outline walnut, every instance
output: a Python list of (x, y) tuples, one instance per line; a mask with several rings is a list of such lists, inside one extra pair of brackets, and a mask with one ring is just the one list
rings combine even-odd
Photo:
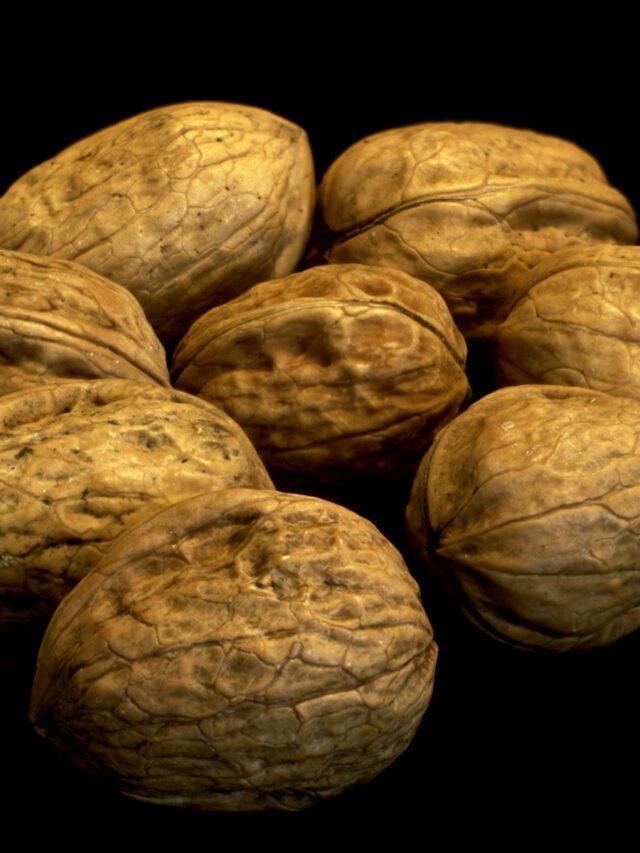
[(117, 378), (156, 382), (166, 386), (170, 385), (164, 350), (146, 319), (139, 303), (127, 290), (75, 263), (56, 259), (0, 250), (0, 395), (64, 378)]
[(358, 262), (393, 266), (428, 282), (442, 293), (459, 328), (468, 340), (489, 340), (522, 290), (522, 275), (553, 252), (572, 243), (608, 242), (633, 243), (638, 238), (634, 214), (626, 198), (610, 186), (596, 160), (568, 141), (528, 131), (480, 123), (429, 123), (389, 130), (365, 138), (346, 150), (326, 172), (318, 192), (323, 249), (330, 263)]
[(0, 245), (6, 248), (76, 260), (129, 288), (136, 295), (160, 338), (167, 343), (175, 342), (199, 314), (261, 280), (290, 273), (297, 265), (309, 234), (315, 191), (312, 159), (306, 135), (300, 127), (261, 109), (227, 103), (197, 102), (158, 108), (108, 127), (78, 142), (24, 175), (0, 198)]
[(407, 528), (413, 544), (451, 588), (465, 612), (477, 625), (509, 643), (558, 651), (606, 645), (640, 626), (640, 574), (638, 570), (638, 525), (640, 517), (640, 403), (581, 388), (525, 385), (499, 390), (474, 404), (441, 432), (421, 464), (407, 511)]
[(496, 373), (500, 384), (536, 383), (585, 386), (616, 395), (640, 398), (640, 247), (603, 245), (577, 247), (559, 252), (533, 269), (526, 283), (527, 290), (498, 330), (495, 343)]
[(271, 481), (245, 435), (222, 411), (197, 398), (149, 383), (144, 384), (120, 380), (65, 381), (0, 397), (0, 623), (5, 631), (37, 630), (68, 591), (95, 566), (117, 536), (162, 507), (190, 496), (230, 486), (271, 487)]
[(414, 582), (397, 550), (367, 521), (344, 508), (318, 499), (270, 491), (231, 489), (181, 502), (159, 513), (121, 538), (101, 563), (64, 601), (52, 620), (42, 645), (33, 690), (31, 716), (40, 733), (68, 752), (75, 762), (132, 797), (159, 803), (212, 810), (299, 809), (377, 776), (410, 742), (431, 696), (437, 649)]
[(176, 386), (219, 404), (246, 430), (273, 477), (281, 486), (344, 498), (346, 488), (362, 487), (415, 468), (437, 429), (453, 417), (465, 401), (469, 390), (464, 370), (466, 347), (441, 297), (433, 289), (399, 271), (355, 265), (322, 266), (257, 286), (231, 302), (212, 310), (195, 323), (177, 348), (172, 369)]

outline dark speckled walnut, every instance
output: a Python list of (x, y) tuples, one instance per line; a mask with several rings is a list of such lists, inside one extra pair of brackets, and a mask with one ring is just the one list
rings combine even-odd
[(157, 803), (213, 810), (298, 809), (332, 796), (379, 773), (408, 746), (431, 697), (437, 650), (417, 587), (397, 550), (367, 521), (337, 505), (293, 494), (233, 489), (185, 501), (155, 515), (116, 543), (102, 563), (66, 598), (51, 621), (40, 652), (30, 711), (37, 729), (83, 766), (130, 796)]
[(285, 278), (257, 285), (236, 299), (209, 312), (194, 324), (176, 351), (172, 369), (176, 386), (210, 400), (224, 408), (247, 432), (274, 477), (284, 488), (343, 498), (346, 487), (363, 487), (393, 477), (415, 467), (439, 428), (457, 413), (470, 391), (464, 371), (466, 347), (441, 297), (430, 286), (396, 270), (352, 264), (316, 267)]
[(139, 303), (129, 291), (76, 263), (51, 258), (0, 250), (0, 395), (65, 378), (105, 379), (116, 378), (155, 382), (167, 386), (169, 381), (165, 352), (149, 324)]
[(606, 645), (640, 627), (640, 565), (637, 557), (640, 526), (640, 402), (574, 387), (520, 386), (499, 390), (474, 404), (441, 432), (419, 468), (407, 513), (408, 531), (413, 545), (449, 585), (468, 616), (482, 628), (512, 644), (560, 651)]
[(621, 396), (640, 398), (640, 246), (601, 245), (577, 247), (559, 252), (533, 270), (527, 281), (527, 292), (514, 307), (497, 332), (495, 344), (496, 374), (501, 385), (532, 383), (582, 386)]
[(201, 493), (231, 486), (269, 488), (272, 482), (244, 433), (224, 412), (197, 398), (149, 383), (141, 384), (123, 380), (61, 381), (0, 398), (0, 624), (3, 629), (38, 629), (66, 593), (97, 563), (116, 538), (134, 524), (167, 505)]
[(364, 138), (345, 151), (329, 168), (319, 188), (319, 205), (324, 254), (331, 263), (358, 262), (396, 267), (428, 282), (444, 295), (455, 321), (468, 340), (485, 341), (491, 338), (522, 290), (522, 275), (553, 252), (568, 245), (598, 242), (633, 243), (638, 238), (634, 213), (625, 197), (610, 186), (598, 163), (589, 154), (568, 141), (520, 129), (471, 122), (467, 123), (428, 123), (393, 129)]
[(292, 273), (303, 253), (310, 227), (315, 191), (312, 157), (305, 132), (300, 127), (266, 111), (246, 106), (214, 102), (194, 102), (159, 108), (137, 115), (81, 140), (25, 174), (0, 199), (0, 247), (75, 260), (129, 288), (139, 300), (158, 336), (167, 344), (176, 341), (199, 314), (241, 292), (255, 282)]

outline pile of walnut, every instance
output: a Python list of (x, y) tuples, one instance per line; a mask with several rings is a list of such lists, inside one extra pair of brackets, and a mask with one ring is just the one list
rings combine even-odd
[[(631, 555), (640, 510), (639, 403), (606, 395), (637, 387), (632, 316), (640, 260), (628, 246), (637, 236), (634, 213), (589, 155), (570, 143), (535, 133), (484, 124), (426, 124), (379, 133), (354, 145), (330, 167), (319, 188), (315, 231), (308, 248), (315, 195), (312, 158), (304, 130), (254, 107), (198, 102), (152, 110), (80, 141), (19, 179), (0, 200), (0, 454), (2, 460), (0, 602), (3, 631), (41, 631), (55, 608), (41, 647), (32, 698), (33, 724), (80, 765), (136, 799), (207, 809), (301, 808), (375, 776), (409, 745), (431, 696), (437, 651), (418, 589), (400, 554), (370, 522), (341, 505), (398, 487), (405, 496), (409, 539), (478, 625), (513, 644), (561, 649), (602, 645), (636, 628), (639, 597)], [(525, 386), (492, 393), (459, 415), (472, 396), (465, 370), (467, 341), (490, 341), (499, 327), (496, 360), (501, 380), (582, 384), (588, 389)], [(583, 358), (603, 338), (604, 367)], [(161, 339), (172, 353), (171, 389)], [(306, 248), (310, 268), (298, 272)]]

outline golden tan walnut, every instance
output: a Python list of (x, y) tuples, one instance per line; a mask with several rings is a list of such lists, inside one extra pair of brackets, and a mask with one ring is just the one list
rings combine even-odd
[(70, 754), (74, 761), (130, 796), (162, 804), (211, 810), (298, 809), (335, 795), (378, 774), (408, 746), (431, 697), (437, 649), (416, 585), (397, 550), (366, 520), (337, 505), (299, 495), (244, 489), (231, 489), (185, 501), (159, 513), (121, 538), (101, 563), (63, 602), (51, 622), (41, 647), (30, 712), (38, 731)]
[(522, 290), (522, 274), (560, 248), (575, 243), (603, 242), (634, 243), (638, 235), (634, 213), (625, 197), (609, 185), (597, 161), (569, 141), (525, 130), (472, 122), (466, 123), (427, 123), (389, 130), (364, 138), (345, 151), (329, 168), (319, 188), (320, 249), (332, 263), (357, 262), (393, 266), (430, 283), (444, 295), (455, 321), (468, 340), (489, 340)]
[(239, 293), (253, 283), (292, 272), (303, 253), (310, 227), (315, 191), (312, 157), (305, 132), (298, 126), (271, 113), (253, 107), (215, 102), (193, 102), (158, 108), (115, 124), (79, 141), (18, 179), (0, 200), (0, 247), (76, 260), (131, 290), (142, 304), (154, 329), (163, 342), (175, 342), (199, 314)]
[(640, 521), (640, 402), (580, 388), (522, 385), (497, 391), (474, 404), (441, 432), (419, 468), (407, 513), (407, 525), (411, 543), (448, 584), (469, 618), (485, 630), (510, 643), (559, 651), (605, 645), (640, 627), (640, 568), (638, 562), (638, 528)]
[(140, 305), (129, 291), (76, 263), (51, 258), (0, 250), (0, 395), (64, 378), (118, 378), (153, 382), (169, 386), (165, 352), (148, 322)]
[(193, 325), (176, 350), (172, 371), (176, 386), (221, 405), (247, 432), (273, 477), (285, 488), (343, 497), (347, 490), (397, 475), (417, 464), (437, 429), (453, 417), (464, 403), (470, 389), (464, 371), (466, 347), (441, 297), (431, 287), (398, 271), (353, 264), (316, 267), (285, 278), (257, 285), (230, 303), (211, 310)]
[(497, 378), (500, 384), (537, 383), (588, 387), (616, 395), (640, 398), (640, 247), (603, 245), (578, 247), (559, 252), (533, 269), (527, 281), (527, 290), (497, 331), (494, 352)]
[(121, 380), (69, 380), (0, 397), (0, 623), (4, 629), (40, 628), (40, 621), (47, 618), (64, 595), (98, 562), (115, 539), (131, 526), (164, 506), (191, 496), (229, 486), (271, 487), (270, 479), (244, 433), (223, 411), (195, 397), (158, 386)]

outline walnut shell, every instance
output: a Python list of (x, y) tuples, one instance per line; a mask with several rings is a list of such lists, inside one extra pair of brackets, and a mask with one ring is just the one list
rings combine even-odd
[(322, 266), (257, 286), (231, 302), (210, 311), (193, 325), (176, 350), (172, 371), (176, 386), (221, 405), (246, 431), (270, 472), (283, 487), (340, 496), (346, 488), (382, 480), (417, 465), (437, 429), (453, 417), (468, 397), (469, 387), (464, 371), (466, 347), (441, 297), (433, 289), (399, 271), (355, 265)]
[(0, 625), (15, 630), (38, 628), (68, 591), (95, 566), (119, 534), (160, 508), (193, 495), (235, 485), (270, 488), (271, 480), (242, 430), (220, 410), (197, 398), (155, 385), (118, 380), (65, 381), (0, 397)]
[(6, 248), (76, 260), (127, 287), (137, 296), (158, 336), (167, 343), (177, 340), (199, 314), (261, 280), (287, 274), (297, 266), (309, 234), (315, 192), (313, 165), (306, 134), (296, 125), (259, 108), (215, 102), (196, 102), (156, 108), (104, 129), (70, 146), (51, 160), (37, 166), (13, 184), (0, 201), (0, 245)]
[(0, 395), (64, 378), (121, 378), (136, 381), (150, 381), (169, 386), (165, 352), (145, 317), (140, 304), (127, 290), (78, 264), (51, 258), (0, 250)]
[(374, 777), (408, 746), (431, 697), (437, 649), (416, 585), (397, 550), (369, 522), (341, 507), (311, 497), (235, 488), (185, 501), (161, 512), (120, 539), (98, 567), (63, 602), (51, 622), (41, 648), (30, 713), (39, 732), (70, 753), (74, 761), (131, 796), (159, 803), (212, 810), (299, 809)]
[(479, 400), (441, 432), (420, 466), (407, 512), (407, 529), (413, 545), (446, 580), (469, 617), (481, 627), (511, 644), (560, 650), (606, 645), (640, 626), (640, 572), (638, 568), (638, 529), (640, 513), (640, 405), (636, 400), (615, 397), (590, 390), (549, 386), (519, 386), (503, 389)]
[(527, 280), (527, 292), (514, 307), (497, 332), (494, 353), (497, 377), (500, 384), (535, 383), (584, 386), (616, 395), (640, 398), (640, 247), (602, 245), (576, 247), (559, 252), (533, 269)]
[(394, 129), (366, 137), (345, 151), (329, 168), (319, 188), (319, 207), (328, 261), (337, 263), (356, 262), (393, 266), (430, 283), (443, 294), (457, 324), (468, 340), (489, 340), (522, 290), (522, 275), (557, 249), (575, 243), (602, 242), (634, 243), (637, 237), (636, 216), (624, 196), (608, 185), (605, 175), (594, 158), (570, 142), (530, 131), (472, 122), (468, 123), (429, 123)]

